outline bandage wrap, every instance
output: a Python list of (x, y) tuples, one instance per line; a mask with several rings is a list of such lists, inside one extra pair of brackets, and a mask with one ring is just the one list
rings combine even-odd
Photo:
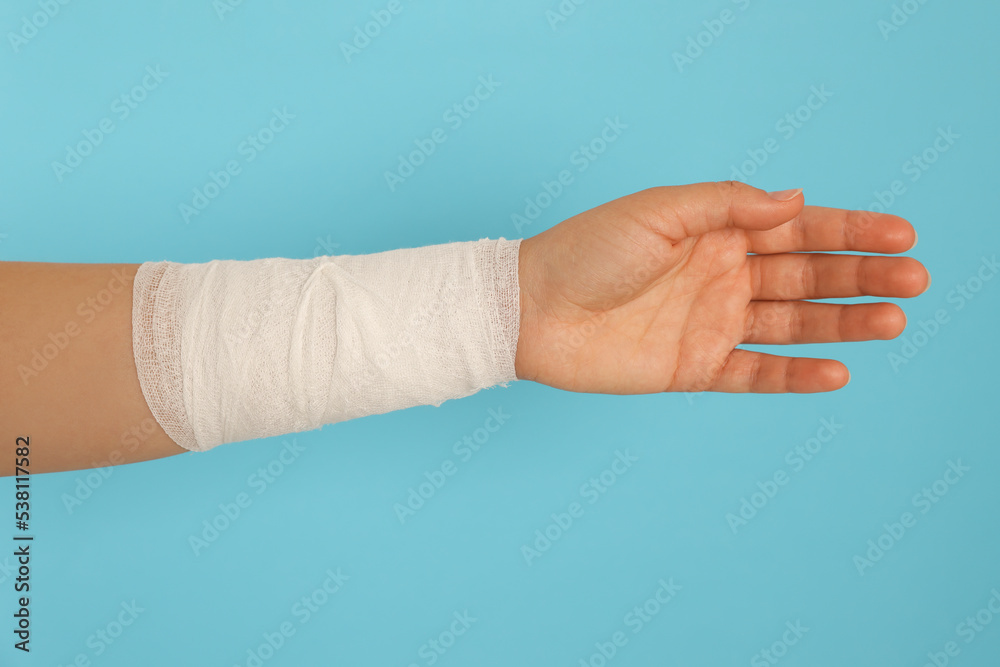
[(312, 259), (215, 260), (207, 263), (146, 262), (140, 266), (133, 285), (133, 348), (140, 386), (154, 417), (175, 443), (198, 452), (226, 443), (315, 429), (323, 425), (418, 405), (434, 405), (516, 379), (514, 366), (520, 319), (518, 276), (519, 241), (500, 238), (396, 250), (368, 255), (323, 256)]

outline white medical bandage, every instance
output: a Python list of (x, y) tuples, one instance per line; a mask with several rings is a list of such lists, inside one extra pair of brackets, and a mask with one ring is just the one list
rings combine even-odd
[(315, 429), (322, 425), (419, 405), (434, 405), (516, 379), (514, 366), (520, 319), (518, 256), (520, 241), (500, 238), (388, 251), (369, 255), (324, 256), (311, 259), (216, 260), (200, 264), (149, 262), (140, 265), (133, 286), (133, 348), (141, 389), (154, 417), (175, 443), (198, 452), (221, 444)]

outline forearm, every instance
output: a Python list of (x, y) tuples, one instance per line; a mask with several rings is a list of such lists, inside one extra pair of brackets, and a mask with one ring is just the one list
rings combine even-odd
[(518, 241), (484, 240), (362, 255), (181, 264), (170, 262), (124, 265), (9, 263), (2, 265), (4, 329), (0, 330), (4, 378), (0, 434), (11, 446), (0, 472), (12, 475), (16, 438), (31, 437), (31, 473), (104, 466), (157, 458), (189, 450), (202, 451), (222, 444), (320, 428), (324, 424), (421, 405), (435, 405), (513, 379), (518, 327)]
[(131, 264), (71, 264), (28, 262), (0, 262), (0, 443), (0, 475), (14, 475), (15, 445), (17, 437), (30, 437), (30, 472), (37, 473), (97, 467), (154, 459), (186, 451), (171, 440), (153, 418), (139, 386), (131, 347), (132, 279), (139, 265)]

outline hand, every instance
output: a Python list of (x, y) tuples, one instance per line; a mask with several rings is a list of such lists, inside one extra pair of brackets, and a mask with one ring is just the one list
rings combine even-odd
[(914, 297), (927, 290), (931, 276), (915, 259), (826, 253), (831, 252), (902, 253), (914, 247), (917, 235), (908, 221), (893, 215), (806, 206), (800, 191), (770, 194), (736, 181), (649, 189), (588, 210), (520, 243), (521, 325), (515, 364), (516, 376), (570, 391), (621, 394), (637, 394), (671, 391), (772, 392), (819, 392), (840, 389), (851, 377), (845, 365), (833, 360), (777, 356), (737, 348), (741, 344), (821, 343), (896, 338), (906, 326), (904, 311), (892, 303), (834, 304), (806, 300), (863, 296)]

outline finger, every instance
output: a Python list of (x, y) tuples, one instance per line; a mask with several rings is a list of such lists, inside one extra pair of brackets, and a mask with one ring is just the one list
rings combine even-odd
[(884, 303), (858, 304), (832, 304), (803, 301), (752, 301), (748, 309), (743, 343), (751, 344), (802, 344), (893, 339), (901, 334), (906, 325), (906, 316), (896, 304)]
[(809, 251), (849, 251), (883, 253), (902, 253), (913, 248), (917, 240), (917, 233), (909, 222), (899, 216), (863, 211), (807, 206), (795, 218), (772, 229), (747, 232), (748, 252), (763, 254)]
[(836, 390), (846, 385), (850, 377), (849, 372), (843, 364), (835, 360), (778, 356), (736, 348), (729, 356), (714, 384), (708, 389), (712, 391), (740, 393), (812, 393)]
[(725, 181), (653, 188), (630, 196), (630, 204), (637, 203), (648, 211), (643, 217), (649, 226), (673, 241), (727, 228), (758, 230), (770, 229), (792, 219), (801, 211), (804, 201), (800, 190), (784, 191), (770, 195), (765, 191), (737, 181)]
[(791, 300), (875, 296), (897, 298), (910, 298), (922, 294), (930, 284), (930, 277), (925, 267), (917, 260), (907, 257), (886, 257), (813, 253), (788, 253), (775, 255), (748, 255), (753, 300)]

